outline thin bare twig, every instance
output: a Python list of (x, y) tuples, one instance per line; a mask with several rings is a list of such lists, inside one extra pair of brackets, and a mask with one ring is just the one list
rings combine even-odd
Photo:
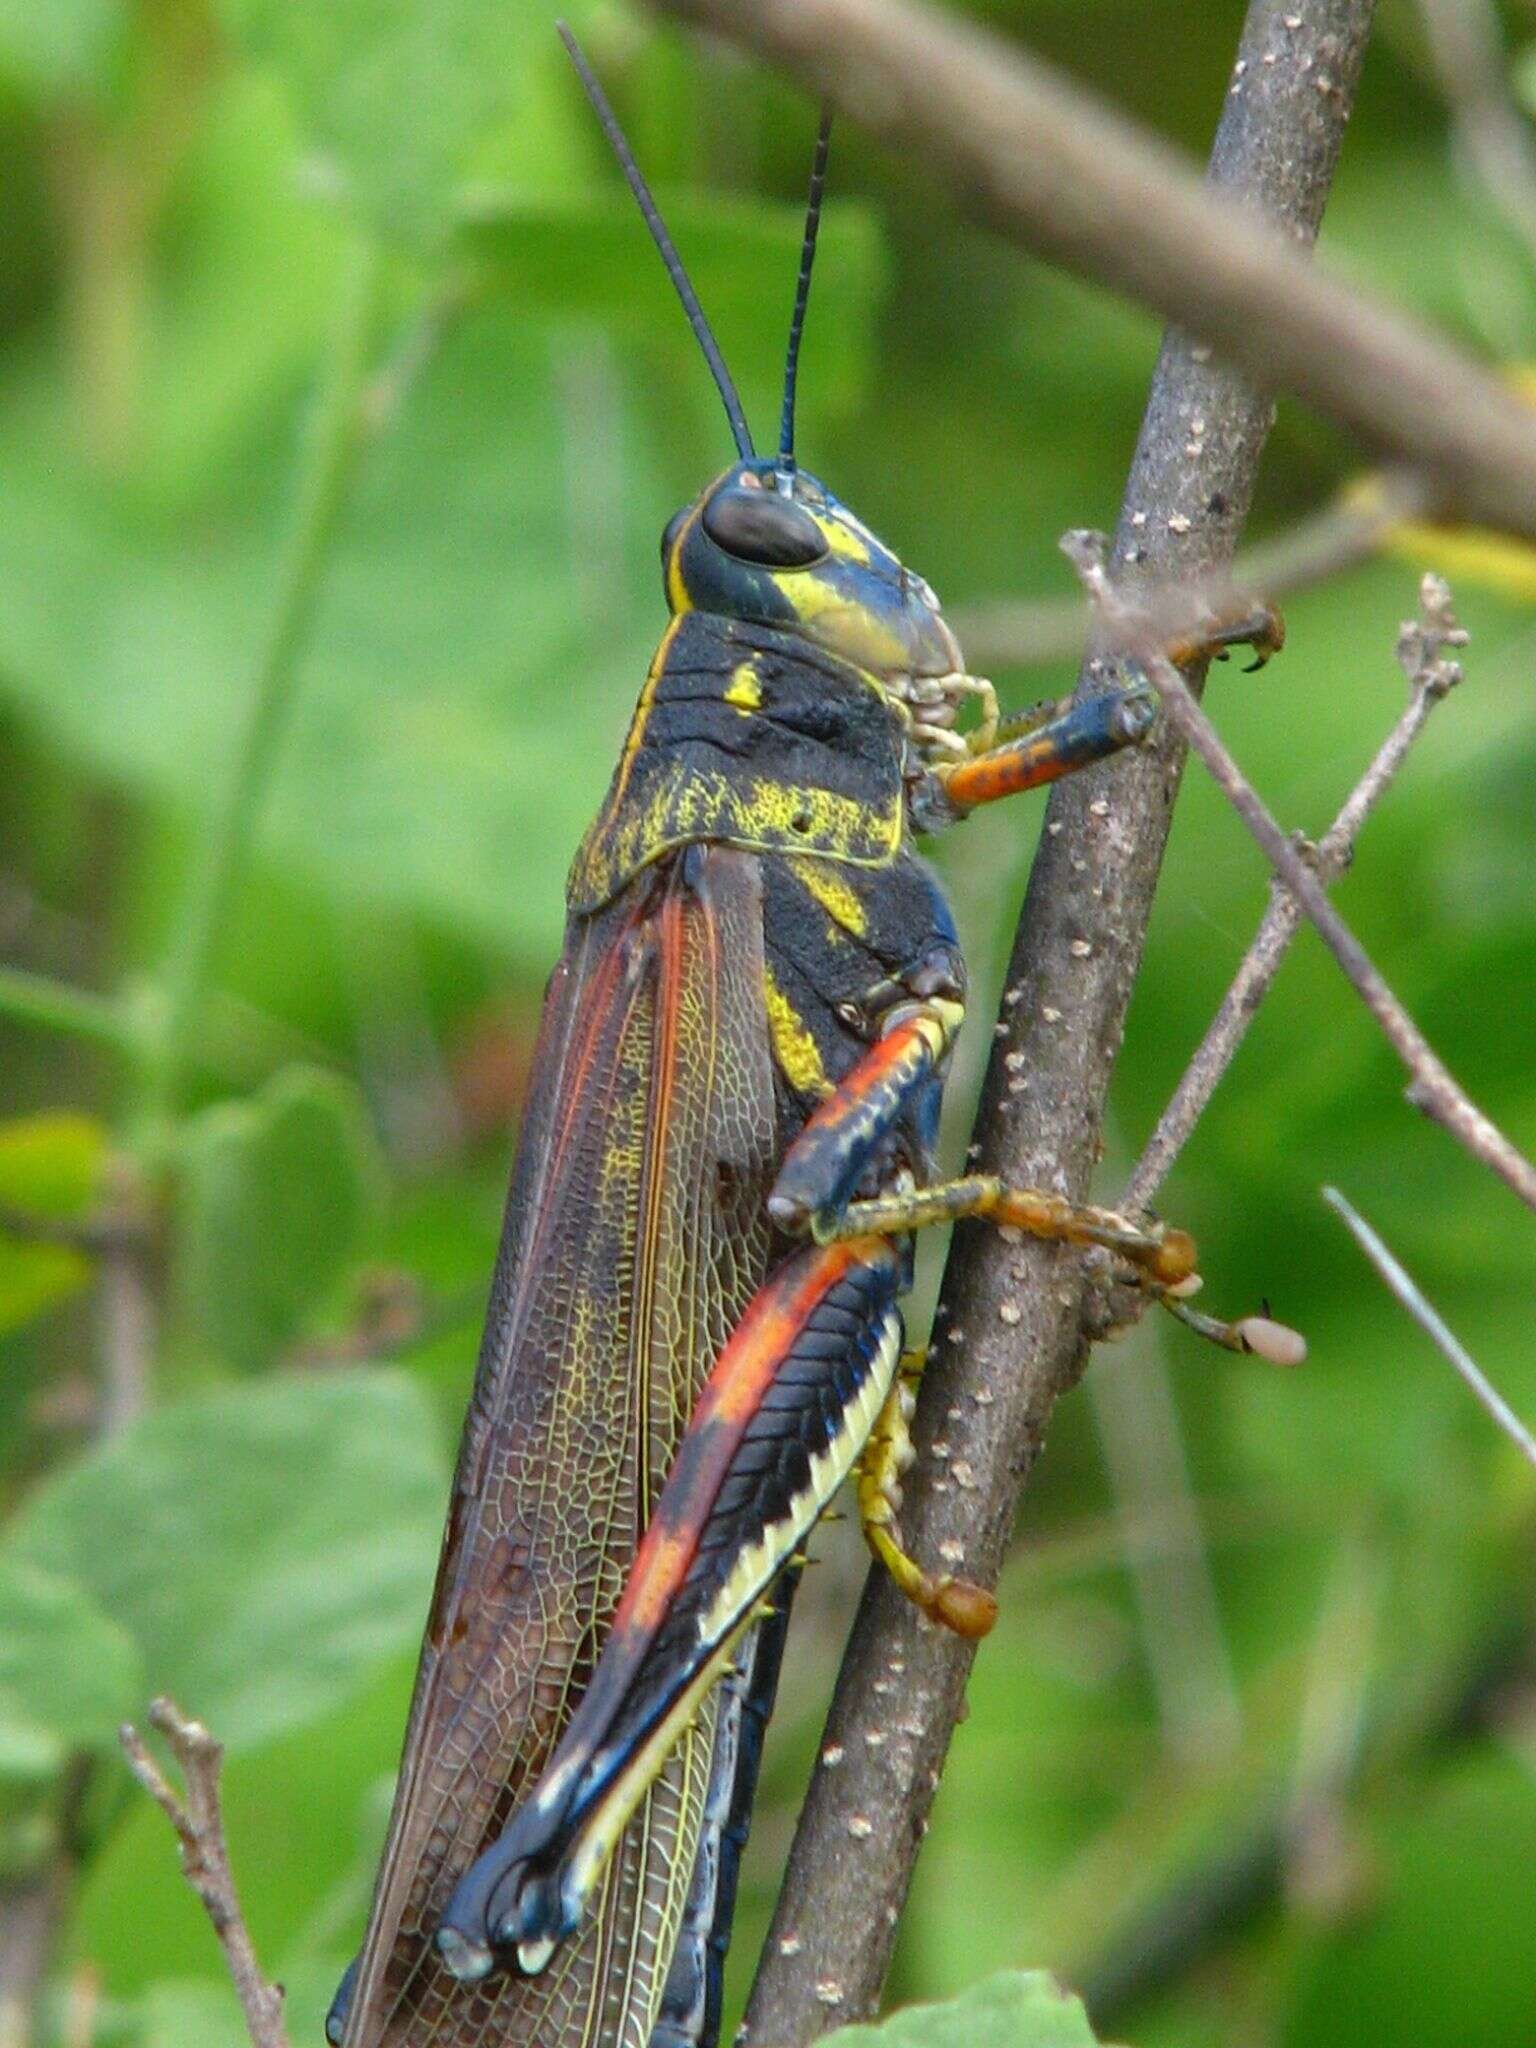
[[(1186, 159), (1011, 43), (974, 25), (900, 0), (652, 0), (665, 11), (716, 31), (789, 69), (930, 174), (949, 174), (974, 212), (1022, 245), (1153, 309), (1214, 348), (1259, 387), (1291, 393), (1431, 478), (1440, 505), (1508, 531), (1536, 535), (1536, 413), (1493, 373), (1405, 314), (1300, 259), (1294, 234), (1199, 183)], [(1276, 82), (1304, 89), (1322, 109), (1347, 100), (1349, 45), (1321, 51), (1310, 32), (1317, 0), (1295, 0), (1268, 11), (1266, 44), (1239, 59), (1230, 96), (1262, 98)]]
[[(1231, 1063), (1272, 983), (1304, 915), (1297, 898), (1277, 880), (1262, 922), (1202, 1040), (1147, 1143), (1120, 1201), (1129, 1213), (1146, 1207), (1187, 1141)], [(1328, 885), (1348, 866), (1360, 829), (1394, 780), (1435, 705), (1463, 678), (1460, 665), (1446, 656), (1445, 648), (1465, 646), (1468, 635), (1455, 621), (1449, 588), (1438, 577), (1426, 576), (1421, 582), (1419, 619), (1403, 624), (1396, 653), (1411, 686), (1410, 701), (1308, 859), (1321, 884)]]
[[(1327, 580), (1377, 556), (1397, 525), (1423, 513), (1428, 499), (1422, 483), (1407, 472), (1392, 472), (1367, 480), (1365, 487), (1301, 520), (1288, 529), (1242, 552), (1219, 587), (1202, 594), (1211, 602), (1230, 589), (1274, 600)], [(955, 610), (950, 620), (973, 663), (983, 672), (997, 666), (1027, 666), (1080, 657), (1085, 650), (1089, 623), (1076, 596), (1057, 599), (989, 599)]]
[(165, 1736), (183, 1776), (185, 1798), (172, 1787), (134, 1726), (125, 1724), (119, 1737), (132, 1773), (166, 1815), (181, 1842), (183, 1872), (198, 1895), (221, 1946), (240, 2004), (253, 2048), (290, 2048), (282, 2013), (284, 1991), (265, 1980), (241, 1912), (224, 1836), (220, 1784), (223, 1748), (200, 1722), (188, 1718), (170, 1699), (161, 1696), (149, 1706), (149, 1724)]
[[(89, 1218), (45, 1218), (7, 1204), (0, 1212), (0, 1235), (72, 1249), (98, 1260), (96, 1306), (101, 1381), (91, 1400), (91, 1418), (100, 1436), (111, 1438), (144, 1411), (154, 1346), (155, 1312), (150, 1276), (153, 1243), (141, 1196), (124, 1165), (116, 1162), (110, 1171), (106, 1206)], [(56, 1839), (43, 1863), (11, 1884), (0, 1883), (0, 2048), (27, 2048), (33, 2037), (36, 2006), (70, 1901), (81, 1856), (80, 1823), (97, 1765), (88, 1755), (72, 1761), (62, 1779)]]
[(1375, 1231), (1334, 1186), (1322, 1188), (1323, 1199), (1339, 1214), (1389, 1290), (1442, 1352), (1493, 1421), (1517, 1447), (1528, 1462), (1536, 1467), (1536, 1437), (1517, 1417)]
[(141, 1243), (120, 1238), (105, 1249), (101, 1264), (97, 1309), (100, 1338), (101, 1382), (97, 1427), (103, 1438), (115, 1436), (144, 1413), (148, 1406), (158, 1318), (146, 1251)]
[(37, 2003), (54, 1953), (59, 1927), (72, 1889), (81, 1854), (80, 1825), (90, 1777), (90, 1760), (82, 1755), (72, 1759), (62, 1775), (54, 1820), (55, 1837), (52, 1852), (39, 1867), (0, 1881), (0, 2048), (32, 2048)]
[(1318, 932), (1409, 1073), (1408, 1100), (1445, 1128), (1470, 1153), (1497, 1174), (1526, 1204), (1536, 1210), (1536, 1169), (1461, 1088), (1327, 897), (1324, 887), (1249, 783), (1137, 607), (1116, 591), (1105, 567), (1102, 536), (1082, 532), (1065, 543), (1118, 645), (1129, 651), (1160, 695), (1167, 718), (1202, 761)]

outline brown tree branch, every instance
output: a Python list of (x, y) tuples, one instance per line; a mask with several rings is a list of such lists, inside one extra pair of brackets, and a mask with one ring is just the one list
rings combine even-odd
[[(931, 1629), (877, 1572), (865, 1589), (747, 2016), (747, 2038), (761, 2048), (793, 2048), (875, 2007), (940, 1770), (962, 1707), (973, 1647)], [(1085, 1194), (1097, 1158), (1105, 1095), (1141, 953), (1182, 762), (1183, 744), (1170, 728), (1143, 751), (1056, 785), (1024, 906), (976, 1131), (980, 1164), (1012, 1181)], [(1052, 1405), (1083, 1369), (1084, 1270), (1076, 1256), (963, 1225), (956, 1231), (915, 1429), (924, 1454), (908, 1485), (903, 1532), (921, 1558), (993, 1582), (1012, 1528), (1019, 1488), (1039, 1450)], [(1116, 537), (1116, 569), (1153, 582), (1209, 578), (1230, 563), (1271, 419), (1270, 400), (1178, 331), (1169, 333), (1159, 361)], [(1226, 96), (1210, 169), (1211, 185), (1269, 213), (1293, 243), (1316, 235), (1370, 24), (1370, 0), (1253, 0), (1242, 41), (1243, 90)], [(916, 122), (915, 142), (928, 143), (941, 111), (957, 137), (984, 134), (1009, 154), (1026, 144), (1031, 115), (1003, 56), (925, 29), (934, 52), (923, 86), (877, 115), (876, 126)], [(851, 93), (873, 48), (872, 92), (890, 91), (890, 40), (917, 33), (910, 12), (813, 1), (792, 11), (756, 0), (731, 15), (758, 46), (793, 55), (800, 23), (825, 35), (852, 16), (846, 55), (826, 59), (822, 75)], [(1079, 687), (1093, 692), (1113, 685), (1113, 663), (1089, 662)], [(1064, 161), (1076, 164), (1084, 137), (1077, 134)], [(975, 105), (953, 98), (959, 78)], [(1278, 46), (1286, 63), (1262, 62)]]
[(253, 2048), (290, 2048), (282, 2014), (283, 1990), (265, 1979), (241, 1912), (224, 1835), (220, 1783), (223, 1749), (204, 1725), (189, 1718), (167, 1697), (152, 1702), (148, 1717), (152, 1726), (165, 1736), (183, 1776), (185, 1798), (175, 1792), (135, 1728), (125, 1724), (119, 1735), (130, 1770), (166, 1815), (181, 1842), (183, 1873), (198, 1895), (219, 1942), (240, 2003)]
[[(1303, 916), (1301, 904), (1278, 880), (1263, 919), (1211, 1023), (1149, 1139), (1119, 1201), (1127, 1213), (1145, 1209), (1191, 1135), (1269, 991)], [(1404, 624), (1398, 638), (1397, 657), (1410, 683), (1410, 701), (1308, 859), (1321, 883), (1328, 886), (1348, 865), (1361, 828), (1395, 778), (1434, 707), (1462, 678), (1460, 664), (1446, 657), (1445, 648), (1465, 646), (1468, 635), (1455, 623), (1449, 588), (1436, 576), (1422, 580), (1419, 619)]]
[[(1300, 259), (1301, 226), (1226, 202), (1200, 184), (1181, 153), (1139, 130), (1057, 73), (994, 35), (902, 0), (652, 0), (666, 11), (728, 36), (804, 79), (893, 147), (954, 179), (972, 209), (1021, 244), (1182, 324), (1263, 387), (1295, 394), (1356, 434), (1366, 444), (1427, 473), (1441, 507), (1526, 536), (1536, 535), (1536, 413), (1485, 368), (1412, 319)], [(1265, 11), (1265, 42), (1246, 47), (1233, 74), (1230, 98), (1268, 106), (1278, 91), (1316, 108), (1322, 128), (1350, 99), (1352, 50), (1346, 38), (1321, 43), (1311, 31), (1318, 10), (1300, 1)]]
[(1461, 1088), (1329, 900), (1322, 882), (1269, 812), (1232, 757), (1176, 667), (1167, 658), (1136, 606), (1122, 599), (1098, 555), (1103, 538), (1081, 534), (1078, 560), (1086, 583), (1120, 642), (1160, 694), (1165, 715), (1203, 762), (1324, 941), (1410, 1075), (1409, 1101), (1445, 1128), (1470, 1153), (1499, 1176), (1530, 1207), (1536, 1210), (1536, 1168)]

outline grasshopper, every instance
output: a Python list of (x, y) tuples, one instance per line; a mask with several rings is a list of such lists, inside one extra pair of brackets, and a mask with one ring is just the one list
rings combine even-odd
[[(869, 1545), (924, 1613), (964, 1633), (984, 1634), (996, 1610), (984, 1588), (929, 1570), (904, 1547), (898, 1514), (912, 1400), (898, 1299), (910, 1281), (913, 1232), (969, 1215), (1108, 1253), (1153, 1296), (1177, 1306), (1196, 1265), (1187, 1234), (979, 1175), (940, 1179), (933, 1151), (947, 1062), (964, 1017), (966, 972), (952, 914), (912, 839), (1139, 742), (1156, 715), (1146, 687), (1116, 689), (1003, 731), (991, 685), (969, 674), (934, 592), (794, 457), (795, 380), (828, 152), (825, 116), (817, 142), (776, 455), (758, 456), (735, 388), (684, 269), (596, 78), (563, 28), (579, 74), (660, 251), (723, 400), (737, 458), (665, 527), (660, 555), (670, 619), (644, 683), (609, 793), (569, 872), (567, 940), (547, 991), (525, 1119), (385, 1849), (364, 1946), (336, 1996), (326, 2033), (345, 2048), (713, 2048), (736, 1875), (794, 1582), (812, 1527), (851, 1475)], [(1278, 619), (1261, 608), (1213, 634), (1210, 646), (1278, 644)]]

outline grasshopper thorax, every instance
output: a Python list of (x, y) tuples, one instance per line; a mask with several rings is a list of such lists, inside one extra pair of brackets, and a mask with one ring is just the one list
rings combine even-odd
[(902, 700), (916, 683), (952, 676), (963, 667), (957, 642), (942, 616), (937, 598), (927, 583), (913, 573), (813, 475), (799, 468), (788, 476), (774, 460), (737, 461), (667, 525), (661, 546), (667, 600), (674, 615), (693, 610), (780, 629), (850, 663)]

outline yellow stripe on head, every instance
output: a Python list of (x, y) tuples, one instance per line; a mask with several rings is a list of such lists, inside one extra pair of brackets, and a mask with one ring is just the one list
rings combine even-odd
[(831, 554), (841, 559), (851, 560), (862, 565), (868, 565), (871, 559), (870, 548), (862, 538), (844, 523), (818, 520)]

